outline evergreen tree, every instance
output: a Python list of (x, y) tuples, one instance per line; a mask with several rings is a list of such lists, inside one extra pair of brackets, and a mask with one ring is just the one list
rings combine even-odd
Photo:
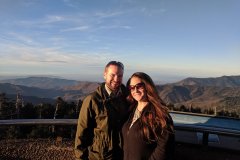
[(9, 100), (6, 96), (6, 94), (4, 93), (0, 93), (0, 119), (12, 119), (15, 112), (15, 110), (14, 103), (10, 101)]
[(65, 113), (67, 103), (66, 105), (66, 102), (60, 97), (59, 96), (56, 100), (56, 105), (55, 109), (54, 118), (57, 118), (55, 119), (59, 118), (63, 118)]
[(33, 104), (32, 103), (28, 103), (23, 107), (21, 108), (20, 113), (20, 118), (27, 119), (33, 119), (37, 118), (37, 111)]

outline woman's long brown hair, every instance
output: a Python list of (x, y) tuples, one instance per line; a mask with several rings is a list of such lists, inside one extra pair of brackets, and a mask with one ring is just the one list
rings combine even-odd
[[(158, 92), (154, 83), (150, 76), (145, 73), (141, 72), (135, 72), (130, 78), (127, 83), (127, 87), (129, 87), (131, 79), (134, 77), (138, 78), (144, 83), (147, 96), (147, 100), (149, 103), (143, 110), (141, 118), (141, 124), (142, 130), (143, 135), (147, 142), (151, 143), (156, 141), (159, 137), (159, 133), (161, 133), (165, 127), (169, 128), (173, 133), (173, 127), (172, 120), (169, 114), (165, 104), (161, 98), (159, 97)], [(132, 106), (136, 106), (137, 102), (138, 101), (134, 100), (131, 94), (129, 94), (128, 99), (132, 104)]]

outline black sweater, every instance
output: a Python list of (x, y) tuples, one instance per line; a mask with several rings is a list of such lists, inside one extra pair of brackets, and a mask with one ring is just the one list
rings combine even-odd
[(140, 118), (134, 123), (130, 129), (129, 129), (132, 119), (133, 114), (129, 119), (124, 125), (122, 129), (124, 144), (123, 142), (124, 148), (123, 146), (124, 152), (124, 160), (168, 160), (173, 159), (175, 140), (174, 133), (173, 133), (167, 129), (164, 129), (159, 139), (156, 143), (149, 144), (145, 142), (143, 137), (142, 130), (140, 130), (140, 124), (141, 126)]

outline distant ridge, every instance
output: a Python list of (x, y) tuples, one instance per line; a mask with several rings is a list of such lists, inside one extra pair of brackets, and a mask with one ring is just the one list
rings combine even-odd
[(159, 92), (160, 97), (168, 104), (174, 104), (179, 106), (184, 105), (187, 107), (193, 106), (194, 107), (199, 107), (203, 109), (215, 108), (216, 106), (218, 109), (226, 109), (230, 111), (240, 111), (240, 76), (221, 76), (223, 77), (209, 78), (187, 78), (183, 80), (178, 82), (164, 85), (160, 85), (157, 87)]
[[(22, 96), (24, 103), (31, 103), (35, 105), (42, 103), (46, 103), (53, 104), (55, 103), (55, 99), (47, 98), (41, 98), (34, 96)], [(16, 100), (17, 95), (15, 94), (7, 94), (6, 97), (13, 100)]]
[(226, 88), (211, 86), (204, 86), (190, 85), (186, 86), (168, 85), (161, 85), (163, 86), (158, 86), (159, 94), (160, 96), (166, 103), (177, 104), (181, 105), (182, 104), (189, 106), (193, 104), (198, 107), (204, 108), (221, 106), (222, 107), (232, 108), (236, 108), (240, 107), (240, 87), (224, 87)]
[(221, 76), (223, 77), (209, 78), (187, 78), (183, 80), (173, 84), (178, 85), (184, 85), (182, 86), (190, 85), (205, 86), (209, 86), (226, 87), (240, 87), (240, 76)]
[[(205, 109), (217, 107), (219, 109), (226, 109), (230, 111), (240, 111), (240, 76), (221, 76), (223, 77), (209, 78), (187, 78), (181, 81), (174, 83), (162, 85), (156, 85), (160, 96), (167, 104), (173, 104), (177, 106), (185, 105), (187, 107), (193, 106), (194, 107), (199, 107)], [(68, 101), (75, 101), (79, 99), (83, 99), (86, 95), (94, 91), (98, 87), (99, 83), (95, 82), (86, 82), (70, 80), (56, 78), (42, 77), (31, 77), (27, 78), (22, 78), (0, 81), (0, 93), (3, 92), (9, 95), (16, 95), (18, 91), (24, 96), (28, 97), (29, 101), (36, 99), (36, 97), (40, 98), (51, 99), (55, 99), (59, 96)]]
[(65, 93), (60, 90), (54, 89), (43, 89), (35, 87), (31, 87), (18, 85), (7, 83), (0, 83), (0, 93), (2, 92), (8, 94), (15, 94), (20, 93), (24, 96), (32, 96), (42, 98), (51, 98), (53, 99), (59, 96), (63, 96), (64, 94)]
[[(64, 100), (69, 101), (76, 101), (80, 98), (82, 98), (87, 94), (94, 91), (97, 87), (100, 84), (96, 82), (87, 82), (71, 80), (57, 78), (43, 77), (30, 77), (26, 78), (21, 78), (5, 80), (0, 81), (0, 93), (5, 93), (8, 95), (15, 95), (20, 92), (23, 96), (27, 96), (29, 101), (27, 102), (36, 101), (38, 101), (33, 99), (35, 98), (55, 99), (58, 97), (62, 97)], [(15, 100), (15, 98), (17, 96), (13, 96)]]
[(79, 82), (74, 80), (70, 80), (58, 78), (42, 77), (29, 77), (25, 78), (21, 78), (13, 79), (1, 80), (0, 83), (10, 83), (12, 84), (26, 86), (31, 87), (35, 87), (44, 89), (59, 88), (63, 88), (67, 86), (77, 85)]

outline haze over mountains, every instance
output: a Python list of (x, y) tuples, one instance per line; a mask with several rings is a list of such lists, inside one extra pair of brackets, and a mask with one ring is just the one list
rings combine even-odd
[[(162, 85), (157, 85), (158, 90), (161, 97), (167, 104), (171, 103), (171, 104), (198, 107), (207, 109), (217, 107), (217, 109), (226, 109), (230, 111), (234, 110), (240, 112), (240, 76), (221, 76), (223, 77), (209, 78), (187, 78), (175, 83), (168, 84)], [(30, 77), (26, 78), (22, 78), (5, 80), (0, 80), (0, 93), (3, 92), (12, 98), (16, 97), (16, 93), (19, 92), (23, 95), (25, 102), (30, 101), (35, 101), (35, 103), (39, 103), (41, 101), (45, 102), (53, 101), (59, 96), (68, 101), (76, 101), (80, 98), (81, 99), (89, 93), (95, 90), (99, 84), (96, 82), (87, 82), (71, 80), (57, 78), (41, 77)]]
[(204, 86), (208, 86), (225, 87), (240, 87), (240, 76), (221, 76), (223, 77), (209, 78), (187, 78), (183, 80), (173, 84), (177, 85), (191, 85)]
[[(66, 100), (69, 101), (76, 101), (80, 98), (91, 92), (98, 86), (98, 82), (86, 82), (71, 80), (57, 78), (41, 77), (30, 77), (26, 78), (21, 78), (5, 80), (1, 80), (0, 83), (0, 92), (6, 93), (8, 98), (16, 97), (16, 94), (20, 92), (23, 97), (25, 102), (32, 102), (31, 99), (35, 98), (35, 103), (39, 103), (42, 99), (42, 102), (49, 102), (53, 103), (54, 101), (57, 97), (61, 97)], [(37, 98), (41, 98), (38, 100), (36, 100)]]
[(0, 83), (8, 83), (12, 84), (25, 86), (30, 87), (35, 87), (45, 89), (58, 89), (62, 88), (66, 86), (73, 86), (78, 84), (78, 81), (72, 80), (62, 79), (58, 78), (42, 77), (29, 77), (27, 78), (21, 78), (13, 79), (1, 80)]
[(192, 106), (193, 107), (199, 107), (204, 109), (217, 108), (217, 110), (222, 110), (235, 111), (240, 112), (240, 76), (221, 76), (223, 77), (209, 78), (187, 78), (181, 81), (174, 83), (165, 85), (157, 86), (160, 93), (160, 96), (164, 99), (166, 103), (169, 103), (177, 105), (184, 105), (188, 107)]

